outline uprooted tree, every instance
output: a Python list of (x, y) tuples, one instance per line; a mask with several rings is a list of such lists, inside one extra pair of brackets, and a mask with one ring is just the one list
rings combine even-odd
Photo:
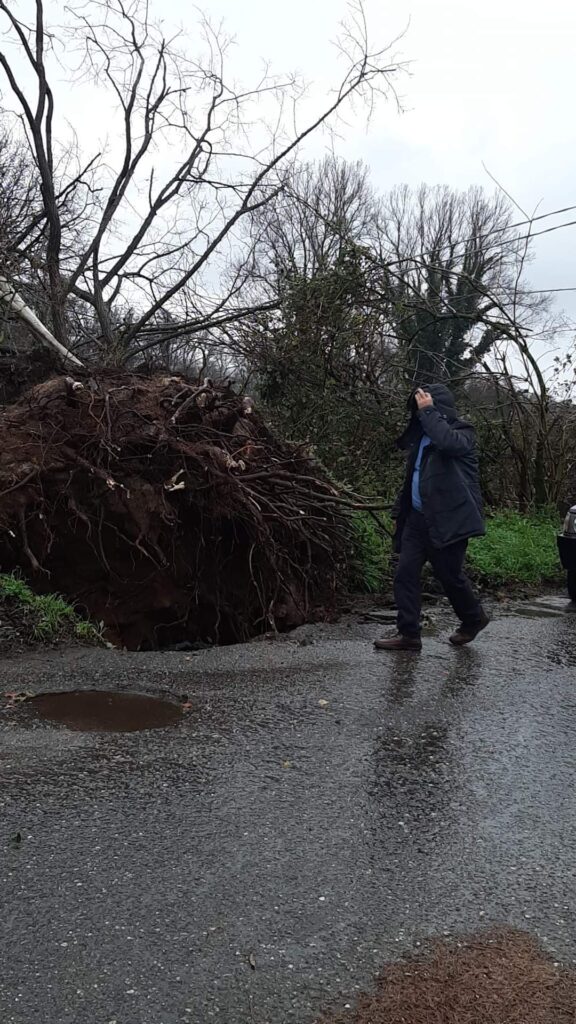
[[(168, 38), (152, 20), (146, 0), (95, 0), (65, 6), (65, 26), (47, 26), (43, 0), (30, 0), (29, 11), (0, 0), (6, 36), (0, 59), (7, 91), (17, 105), (16, 125), (23, 123), (35, 174), (34, 188), (38, 201), (14, 237), (13, 280), (17, 290), (32, 277), (45, 296), (51, 330), (59, 342), (84, 357), (123, 364), (162, 344), (236, 322), (254, 309), (243, 293), (250, 268), (240, 259), (235, 273), (230, 274), (230, 247), (238, 254), (237, 225), (271, 200), (282, 187), (287, 163), (308, 135), (332, 123), (352, 97), (387, 91), (398, 66), (385, 50), (371, 49), (361, 7), (354, 4), (340, 40), (347, 67), (327, 106), (311, 114), (309, 102), (296, 121), (303, 86), (295, 76), (264, 75), (246, 88), (236, 85), (227, 64), (230, 41), (204, 18), (195, 55), (185, 38)], [(66, 67), (68, 81), (80, 91), (96, 85), (107, 123), (108, 151), (95, 151), (95, 143), (72, 135), (66, 148), (56, 142), (67, 136), (53, 69)]]
[[(345, 72), (323, 108), (305, 95), (297, 77), (264, 74), (254, 84), (238, 87), (227, 64), (230, 41), (201, 18), (201, 40), (195, 52), (184, 37), (167, 38), (152, 18), (147, 0), (89, 0), (64, 8), (65, 25), (49, 26), (42, 0), (15, 6), (0, 0), (4, 33), (0, 64), (16, 147), (27, 147), (28, 201), (2, 234), (0, 297), (11, 316), (20, 315), (35, 336), (65, 355), (67, 378), (59, 372), (1, 411), (0, 498), (0, 562), (4, 570), (22, 569), (38, 589), (62, 591), (129, 647), (166, 645), (183, 639), (210, 643), (240, 640), (270, 628), (294, 625), (331, 604), (344, 580), (352, 527), (345, 508), (359, 503), (340, 492), (302, 446), (287, 445), (273, 436), (250, 404), (226, 385), (192, 384), (188, 376), (146, 376), (78, 367), (78, 358), (87, 366), (139, 367), (152, 352), (172, 367), (174, 354), (189, 370), (219, 362), (210, 352), (209, 335), (275, 303), (268, 299), (254, 301), (246, 286), (251, 274), (248, 242), (237, 232), (241, 222), (268, 204), (283, 186), (288, 163), (311, 133), (331, 126), (352, 98), (388, 92), (397, 64), (385, 51), (371, 48), (361, 6), (355, 2), (339, 42)], [(104, 146), (80, 124), (66, 133), (66, 106), (59, 92), (63, 78), (83, 96), (97, 85), (108, 143)]]
[(0, 413), (0, 564), (5, 569), (22, 569), (40, 590), (58, 590), (85, 609), (94, 620), (104, 622), (115, 639), (130, 647), (155, 647), (185, 640), (212, 643), (237, 641), (267, 630), (291, 627), (330, 607), (345, 580), (347, 560), (352, 550), (350, 509), (358, 506), (358, 498), (341, 494), (303, 447), (281, 443), (267, 429), (250, 400), (208, 380), (196, 385), (181, 377), (148, 377), (108, 371), (76, 378), (60, 376), (39, 385)]

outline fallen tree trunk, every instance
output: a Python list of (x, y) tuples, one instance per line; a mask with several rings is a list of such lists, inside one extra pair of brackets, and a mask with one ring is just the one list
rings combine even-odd
[(81, 368), (84, 364), (56, 339), (40, 320), (34, 312), (24, 301), (11, 284), (4, 277), (0, 275), (0, 300), (10, 311), (14, 315), (26, 325), (34, 337), (44, 345), (51, 349), (65, 362), (76, 368)]
[(179, 378), (102, 372), (77, 378), (59, 376), (35, 387), (14, 404), (0, 411), (0, 565), (4, 571), (20, 567), (39, 589), (59, 591), (107, 626), (115, 640), (133, 648), (163, 646), (181, 642), (222, 643), (239, 641), (272, 628), (289, 628), (332, 604), (344, 578), (351, 525), (346, 506), (354, 503), (341, 495), (303, 448), (280, 442), (268, 430), (249, 399), (238, 396), (228, 387)]

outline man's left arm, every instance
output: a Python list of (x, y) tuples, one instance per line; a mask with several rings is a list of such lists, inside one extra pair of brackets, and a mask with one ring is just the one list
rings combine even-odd
[(463, 456), (469, 454), (474, 446), (474, 434), (472, 428), (465, 430), (454, 430), (437, 410), (432, 407), (418, 413), (424, 431), (438, 450), (450, 456)]
[(423, 430), (438, 450), (453, 457), (464, 456), (470, 453), (474, 447), (475, 441), (473, 428), (462, 430), (455, 430), (439, 412), (434, 406), (432, 397), (426, 392), (419, 390), (416, 394), (419, 417)]

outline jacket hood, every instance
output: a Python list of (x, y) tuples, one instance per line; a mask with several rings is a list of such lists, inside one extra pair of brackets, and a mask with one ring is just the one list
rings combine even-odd
[(448, 419), (457, 419), (458, 417), (454, 396), (450, 390), (443, 384), (433, 384), (428, 386), (424, 386), (423, 390), (428, 391), (434, 400), (434, 404), (438, 411)]
[[(433, 399), (434, 406), (450, 423), (459, 419), (453, 394), (445, 384), (440, 384), (422, 385), (423, 390), (429, 392)], [(407, 402), (407, 406), (410, 413), (410, 418), (406, 429), (396, 443), (399, 448), (407, 448), (418, 441), (423, 432), (414, 400), (414, 391), (412, 391)]]

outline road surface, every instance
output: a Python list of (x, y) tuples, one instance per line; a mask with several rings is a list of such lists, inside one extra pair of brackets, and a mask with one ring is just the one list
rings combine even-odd
[(576, 963), (576, 618), (558, 597), (521, 606), (500, 617), (473, 647), (455, 651), (446, 644), (450, 625), (441, 614), (420, 655), (375, 655), (370, 646), (381, 627), (369, 621), (303, 628), (288, 638), (188, 655), (180, 653), (128, 654), (111, 651), (66, 653), (1, 664), (2, 690), (44, 691), (92, 687), (177, 695), (192, 706), (180, 725), (152, 731), (116, 734), (74, 732), (9, 711), (0, 711), (1, 917), (0, 1020), (5, 1024), (287, 1024), (312, 1024), (322, 1010), (352, 1004), (356, 990), (367, 987), (383, 963), (434, 935), (459, 934), (503, 921), (535, 933), (558, 960)]

